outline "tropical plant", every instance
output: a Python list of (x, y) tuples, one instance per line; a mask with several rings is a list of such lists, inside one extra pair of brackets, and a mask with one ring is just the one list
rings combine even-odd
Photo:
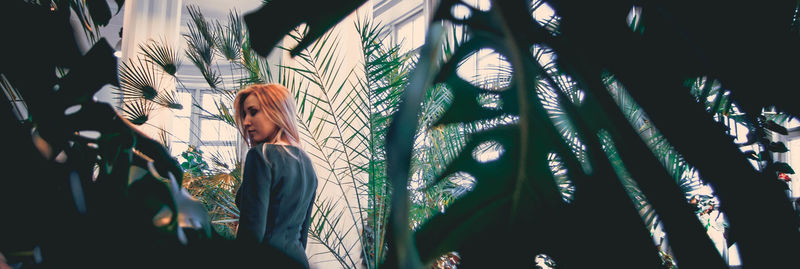
[[(190, 194), (203, 202), (211, 220), (212, 225), (215, 229), (223, 238), (234, 239), (236, 234), (239, 214), (238, 208), (235, 204), (235, 191), (239, 186), (241, 182), (241, 167), (239, 163), (233, 163), (234, 168), (230, 170), (220, 169), (212, 169), (204, 159), (203, 161), (202, 151), (191, 146), (184, 152), (180, 155), (187, 161), (180, 163), (185, 172), (183, 183), (184, 188), (188, 190)], [(216, 155), (211, 158), (218, 158)], [(220, 167), (219, 163), (216, 167)]]
[[(341, 267), (356, 267), (360, 258), (370, 267), (379, 267), (386, 251), (387, 206), (392, 188), (387, 179), (384, 141), (391, 116), (398, 109), (409, 70), (416, 66), (416, 58), (397, 54), (397, 48), (384, 48), (379, 41), (381, 27), (359, 22), (355, 26), (362, 39), (363, 68), (343, 69), (339, 35), (327, 34), (304, 50), (298, 51), (299, 66), (281, 66), (280, 81), (290, 87), (300, 103), (305, 141), (312, 146), (313, 156), (325, 169), (324, 177), (343, 195), (317, 202), (311, 236), (333, 253)], [(442, 165), (455, 160), (461, 150), (475, 157), (484, 153), (513, 154), (508, 145), (491, 140), (468, 143), (466, 137), (486, 134), (505, 126), (520, 126), (517, 108), (526, 106), (509, 100), (504, 87), (515, 80), (513, 67), (501, 66), (495, 70), (498, 75), (491, 80), (473, 79), (467, 82), (483, 90), (477, 97), (464, 99), (457, 93), (464, 85), (448, 80), (425, 89), (416, 125), (423, 127), (413, 133), (410, 168), (410, 228), (416, 230), (432, 217), (445, 212), (450, 205), (472, 191), (477, 180), (475, 176)], [(563, 202), (569, 204), (574, 201), (576, 189), (574, 177), (584, 177), (595, 168), (596, 158), (605, 158), (610, 168), (606, 173), (619, 180), (622, 187), (649, 231), (660, 225), (660, 218), (636, 178), (644, 175), (632, 176), (615, 144), (622, 135), (607, 127), (591, 140), (604, 155), (588, 156), (584, 127), (569, 104), (582, 106), (587, 95), (585, 81), (571, 78), (574, 73), (562, 71), (551, 59), (557, 57), (547, 41), (530, 46), (538, 78), (534, 80), (536, 98), (528, 106), (540, 106), (568, 151), (555, 147), (546, 155), (547, 169)], [(212, 68), (213, 56), (220, 55), (246, 74), (239, 84), (268, 81), (271, 77), (267, 63), (253, 52), (236, 13), (232, 11), (228, 25), (207, 23), (199, 10), (190, 8), (193, 23), (187, 36), (190, 47), (186, 54), (200, 70), (211, 88), (219, 89), (232, 96), (235, 90), (226, 90), (219, 71)], [(654, 169), (664, 169), (667, 177), (674, 181), (685, 202), (691, 199), (691, 193), (707, 184), (698, 179), (698, 174), (654, 126), (613, 75), (603, 73), (601, 83), (621, 113), (615, 124), (630, 125), (647, 150), (638, 147), (638, 152), (648, 152), (660, 166), (648, 166)], [(464, 49), (455, 41), (443, 44), (440, 61), (458, 63), (469, 53), (488, 46), (504, 53), (506, 49), (490, 42), (471, 40), (485, 38), (483, 31), (462, 31), (470, 41)], [(758, 144), (763, 152), (786, 152), (779, 142), (770, 142), (764, 130), (782, 131), (774, 121), (769, 122), (766, 117), (774, 114), (766, 113), (763, 119), (730, 118), (749, 125), (755, 139), (747, 140), (751, 144)], [(714, 101), (703, 104), (720, 119), (738, 108), (722, 91), (697, 79), (691, 91), (702, 101), (705, 96), (716, 95)], [(537, 21), (542, 28), (536, 30), (557, 38), (561, 33), (562, 17), (554, 15)], [(787, 164), (773, 163), (769, 154), (749, 154), (759, 159), (759, 164), (775, 171), (793, 172)], [(225, 105), (217, 104), (218, 113), (202, 107), (205, 112), (232, 125), (233, 121)], [(644, 30), (639, 12), (629, 17), (630, 29), (641, 35)], [(347, 235), (355, 231), (362, 248), (358, 258), (352, 252), (356, 245)], [(665, 264), (672, 260), (669, 246), (659, 245), (660, 250), (670, 252), (660, 256)], [(300, 30), (289, 35), (301, 44), (307, 33)], [(533, 13), (546, 4), (542, 1), (532, 1), (529, 11)], [(483, 116), (470, 112), (470, 103), (481, 106)], [(150, 56), (151, 60), (169, 73), (164, 64)], [(349, 188), (355, 188), (354, 199), (348, 198)], [(458, 49), (468, 52), (454, 56)], [(778, 116), (777, 121), (785, 120), (786, 116)], [(452, 63), (449, 68), (458, 68)]]
[[(302, 114), (300, 121), (308, 152), (320, 167), (321, 193), (333, 188), (338, 191), (337, 199), (317, 199), (310, 236), (332, 253), (342, 267), (357, 267), (362, 262), (373, 268), (378, 267), (386, 249), (385, 234), (390, 187), (385, 180), (384, 147), (385, 133), (406, 82), (407, 70), (413, 67), (413, 55), (400, 55), (398, 46), (386, 48), (381, 41), (383, 28), (376, 24), (358, 21), (354, 26), (361, 39), (362, 64), (349, 70), (342, 69), (342, 56), (335, 53), (341, 49), (336, 36), (328, 35), (298, 55), (300, 67), (281, 66), (279, 78), (296, 96)], [(189, 6), (190, 23), (185, 38), (188, 45), (184, 54), (200, 71), (209, 87), (228, 97), (213, 108), (195, 106), (205, 115), (234, 126), (233, 117), (228, 109), (237, 89), (246, 84), (273, 81), (268, 62), (252, 51), (247, 33), (242, 28), (237, 12), (231, 11), (227, 24), (207, 21), (198, 7)], [(197, 148), (192, 146), (183, 153), (184, 187), (205, 203), (215, 228), (224, 236), (230, 237), (233, 233), (238, 212), (232, 202), (232, 193), (238, 186), (238, 161), (215, 162), (234, 169), (216, 169), (202, 161)], [(435, 212), (440, 211), (465, 191), (469, 184), (449, 183), (431, 187), (427, 186), (445, 159), (451, 157), (463, 143), (465, 134), (463, 128), (440, 128), (431, 133), (423, 129), (416, 134), (424, 142), (419, 145), (419, 198), (416, 203), (416, 223), (421, 223)], [(180, 67), (180, 55), (163, 42), (153, 41), (139, 47), (144, 58), (138, 65), (124, 65), (128, 99), (135, 102), (125, 106), (132, 121), (143, 122), (152, 108), (150, 100), (175, 100), (174, 94), (153, 94), (159, 74), (165, 74), (175, 80), (178, 87), (184, 87), (180, 77), (174, 75)], [(428, 111), (422, 113), (421, 123), (427, 125), (443, 111), (451, 95), (444, 87), (433, 88), (425, 102)], [(228, 72), (215, 68), (214, 61), (219, 55), (231, 64), (230, 74), (240, 73), (237, 81), (224, 81), (222, 74)], [(301, 41), (303, 33), (295, 32), (292, 37)], [(354, 192), (357, 199), (347, 198), (349, 192)], [(455, 43), (443, 48), (452, 52)], [(314, 86), (322, 89), (315, 93)], [(352, 252), (360, 247), (362, 251)], [(152, 63), (146, 66), (142, 62)]]
[[(127, 258), (128, 253), (137, 252), (145, 257), (156, 257), (165, 250), (188, 242), (184, 232), (196, 232), (192, 238), (206, 237), (204, 213), (190, 210), (198, 204), (182, 195), (179, 185), (181, 170), (159, 142), (139, 132), (108, 104), (96, 100), (91, 97), (105, 85), (120, 86), (114, 49), (104, 40), (78, 41), (82, 30), (96, 30), (96, 24), (110, 17), (106, 1), (45, 1), (5, 1), (1, 5), (3, 31), (28, 41), (1, 50), (6, 61), (0, 68), (4, 91), (18, 110), (18, 119), (9, 118), (12, 114), (2, 113), (3, 126), (14, 142), (7, 145), (13, 157), (2, 162), (11, 177), (31, 177), (22, 184), (15, 180), (2, 180), (3, 206), (22, 201), (14, 208), (4, 207), (2, 211), (25, 218), (26, 222), (12, 223), (4, 230), (1, 251), (14, 250), (8, 257), (24, 267), (41, 265), (43, 256), (55, 267), (73, 267), (80, 263), (90, 267), (119, 266), (118, 260), (138, 262)], [(45, 223), (44, 215), (58, 218), (62, 222), (49, 228), (36, 223)], [(10, 63), (24, 58), (33, 63), (12, 67)], [(74, 28), (67, 22), (76, 16), (83, 24)], [(70, 8), (71, 4), (88, 5), (88, 11)], [(132, 106), (130, 111), (147, 112), (145, 106)], [(37, 23), (13, 23), (6, 18), (14, 18)], [(0, 102), (6, 112), (11, 112), (8, 102)], [(86, 253), (100, 254), (94, 258), (87, 258)], [(45, 44), (59, 44), (43, 50)], [(66, 242), (85, 242), (81, 246)], [(135, 267), (140, 264), (126, 264)]]
[[(384, 27), (373, 22), (359, 20), (353, 24), (360, 39), (361, 59), (356, 66), (349, 68), (340, 54), (342, 43), (340, 34), (329, 33), (297, 54), (298, 63), (294, 66), (283, 66), (281, 81), (295, 93), (303, 115), (300, 120), (302, 133), (307, 149), (323, 170), (318, 172), (322, 181), (320, 193), (333, 190), (333, 198), (318, 197), (312, 220), (310, 235), (333, 254), (341, 267), (359, 267), (359, 258), (369, 268), (379, 268), (387, 249), (386, 234), (391, 187), (385, 174), (385, 135), (393, 114), (400, 104), (399, 98), (407, 83), (408, 72), (416, 62), (416, 54), (399, 54), (400, 46), (384, 47)], [(469, 129), (479, 125), (468, 125), (433, 129), (421, 128), (415, 132), (415, 161), (412, 173), (417, 183), (412, 214), (414, 221), (409, 228), (413, 228), (424, 222), (436, 212), (440, 212), (472, 186), (469, 177), (455, 177), (441, 184), (430, 184), (446, 162), (462, 147)], [(446, 87), (438, 86), (430, 89), (422, 103), (425, 110), (419, 114), (420, 126), (430, 126), (451, 102), (452, 95)], [(455, 29), (451, 40), (441, 47), (449, 55), (458, 44)], [(289, 34), (297, 42), (303, 39), (305, 33), (300, 29)], [(360, 243), (361, 253), (354, 253), (355, 243)], [(484, 123), (484, 128), (496, 123)], [(353, 235), (357, 240), (348, 238)]]
[[(388, 174), (394, 186), (392, 210), (396, 251), (386, 260), (394, 267), (417, 268), (454, 249), (473, 266), (490, 266), (502, 255), (506, 263), (524, 267), (536, 253), (548, 253), (560, 266), (581, 268), (623, 251), (628, 258), (614, 261), (627, 267), (653, 267), (660, 264), (655, 245), (648, 235), (645, 223), (631, 202), (631, 189), (625, 186), (628, 176), (634, 181), (655, 210), (666, 230), (676, 258), (683, 267), (726, 267), (697, 219), (694, 209), (686, 201), (686, 193), (675, 181), (694, 169), (715, 188), (734, 230), (740, 223), (737, 243), (755, 246), (748, 251), (755, 263), (767, 261), (776, 265), (785, 260), (786, 248), (798, 249), (785, 237), (798, 238), (797, 224), (786, 204), (785, 195), (771, 182), (777, 175), (749, 170), (740, 151), (731, 151), (730, 139), (700, 108), (706, 105), (687, 102), (688, 91), (676, 91), (690, 75), (700, 71), (725, 74), (729, 82), (739, 87), (738, 94), (752, 99), (738, 99), (743, 111), (758, 114), (766, 104), (773, 103), (792, 113), (797, 113), (787, 101), (768, 99), (746, 88), (758, 85), (736, 77), (738, 69), (720, 65), (693, 68), (681, 65), (680, 61), (697, 62), (691, 57), (697, 48), (722, 63), (732, 50), (706, 50), (710, 40), (693, 27), (708, 29), (724, 17), (714, 10), (723, 3), (704, 5), (703, 12), (693, 13), (674, 5), (649, 2), (643, 7), (621, 2), (596, 4), (558, 2), (550, 24), (533, 24), (524, 1), (494, 1), (491, 8), (480, 10), (463, 1), (443, 1), (434, 18), (470, 26), (473, 35), (452, 59), (440, 64), (434, 61), (419, 63), (404, 96), (405, 103), (394, 117), (387, 144), (389, 153)], [(502, 111), (519, 116), (518, 123), (474, 133), (463, 150), (444, 173), (467, 172), (477, 178), (475, 188), (452, 205), (445, 213), (434, 217), (412, 234), (406, 231), (408, 203), (397, 197), (407, 197), (408, 176), (414, 141), (410, 138), (420, 106), (418, 102), (431, 84), (446, 83), (455, 89), (454, 103), (442, 117), (441, 124), (483, 120), (497, 116), (474, 102), (486, 90), (457, 78), (454, 68), (465, 56), (489, 46), (507, 57), (513, 68), (511, 88), (499, 94), (504, 104)], [(622, 111), (604, 80), (610, 72), (633, 96), (680, 154), (675, 153), (656, 135), (639, 132)], [(547, 162), (552, 151), (561, 159), (575, 188), (572, 202), (563, 201)], [(557, 72), (550, 72), (532, 57), (530, 50), (543, 43), (558, 53)], [(484, 163), (476, 162), (473, 151), (493, 140), (508, 150), (495, 161)], [(755, 189), (775, 205), (782, 204), (780, 214), (749, 210), (745, 202)], [(421, 58), (436, 59), (442, 29), (432, 23)], [(614, 250), (602, 248), (574, 249), (588, 237), (601, 242), (626, 241)], [(569, 95), (569, 89), (556, 81), (560, 76), (570, 76), (583, 94), (579, 101)], [(548, 107), (548, 103), (559, 106), (572, 128), (560, 128)], [(781, 223), (779, 232), (748, 217), (766, 216)], [(620, 23), (629, 10), (639, 10), (633, 30)], [(538, 93), (543, 81), (557, 98), (555, 102), (546, 102)], [(763, 7), (763, 11), (797, 13), (796, 2), (781, 9), (776, 5)], [(782, 43), (797, 44), (782, 30), (770, 30)], [(589, 234), (576, 222), (591, 221), (592, 228), (603, 232)], [(685, 32), (704, 46), (698, 47), (682, 43)], [(781, 241), (778, 248), (758, 235), (770, 229), (770, 238)], [(451, 11), (465, 6), (471, 15), (456, 18)], [(685, 28), (671, 18), (685, 19), (698, 23)], [(526, 245), (508, 244), (505, 238), (512, 236)], [(726, 5), (727, 11), (745, 12), (741, 6)], [(687, 121), (699, 132), (684, 132)], [(491, 230), (489, 235), (469, 233), (476, 230)], [(775, 29), (787, 29), (776, 21), (770, 21)], [(719, 34), (715, 38), (733, 40), (730, 36)], [(747, 46), (763, 46), (757, 42), (747, 42)], [(692, 166), (680, 165), (684, 157)], [(712, 110), (725, 106), (721, 100)]]
[[(229, 12), (227, 23), (217, 21), (209, 22), (197, 6), (190, 5), (186, 8), (191, 18), (188, 24), (189, 32), (183, 36), (187, 44), (185, 51), (180, 51), (163, 39), (151, 39), (138, 46), (139, 54), (133, 59), (120, 65), (120, 76), (121, 86), (118, 92), (118, 98), (122, 100), (121, 110), (128, 120), (137, 125), (147, 124), (151, 112), (159, 108), (176, 110), (185, 109), (197, 109), (202, 116), (223, 122), (233, 130), (237, 130), (230, 110), (235, 91), (247, 83), (270, 81), (271, 77), (266, 60), (262, 57), (255, 55), (243, 42), (246, 37), (238, 13), (234, 10)], [(240, 165), (238, 156), (233, 152), (226, 154), (222, 152), (210, 153), (210, 160), (203, 160), (202, 152), (199, 148), (206, 145), (201, 139), (197, 145), (190, 145), (181, 155), (184, 161), (182, 165), (185, 170), (183, 177), (183, 185), (189, 193), (204, 203), (216, 231), (224, 237), (231, 238), (235, 235), (238, 210), (234, 204), (234, 194), (240, 181)], [(177, 72), (181, 69), (182, 56), (186, 56), (199, 71), (210, 88), (222, 98), (215, 102), (215, 107), (203, 107), (198, 104), (181, 104), (174, 90), (166, 90), (159, 86), (164, 83), (173, 83), (179, 89), (188, 90)], [(220, 70), (216, 61), (221, 57), (229, 63), (229, 70)], [(165, 135), (167, 131), (157, 127)]]
[[(376, 264), (374, 257), (381, 257), (383, 250), (383, 237), (386, 212), (385, 205), (388, 198), (388, 188), (383, 174), (382, 131), (388, 123), (388, 117), (395, 108), (398, 90), (404, 83), (403, 59), (397, 55), (396, 47), (387, 52), (381, 46), (378, 37), (381, 29), (369, 23), (358, 22), (354, 25), (361, 39), (360, 43), (363, 54), (359, 64), (347, 63), (341, 52), (342, 36), (335, 33), (328, 33), (297, 55), (297, 66), (283, 66), (281, 82), (294, 92), (299, 104), (301, 134), (310, 154), (317, 164), (317, 171), (321, 183), (317, 193), (336, 193), (332, 197), (318, 196), (312, 216), (312, 222), (309, 236), (329, 250), (342, 268), (353, 268), (365, 263), (372, 267)], [(305, 33), (300, 28), (289, 35), (298, 42)]]

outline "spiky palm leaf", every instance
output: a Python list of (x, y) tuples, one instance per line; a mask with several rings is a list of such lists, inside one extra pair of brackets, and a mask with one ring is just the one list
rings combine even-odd
[[(338, 53), (341, 40), (340, 36), (329, 33), (298, 55), (298, 67), (283, 66), (282, 84), (287, 86), (297, 97), (298, 103), (300, 128), (302, 139), (312, 148), (306, 148), (306, 152), (317, 162), (317, 174), (323, 183), (319, 185), (317, 192), (324, 193), (332, 191), (341, 194), (329, 198), (318, 196), (316, 211), (323, 212), (319, 205), (326, 205), (332, 214), (312, 214), (311, 226), (320, 228), (320, 233), (310, 233), (310, 237), (329, 249), (341, 266), (348, 268), (357, 266), (360, 254), (350, 252), (355, 245), (349, 246), (348, 238), (356, 238), (355, 243), (362, 241), (358, 229), (364, 219), (359, 191), (356, 199), (348, 197), (348, 183), (352, 186), (362, 186), (365, 182), (363, 175), (355, 170), (352, 153), (346, 146), (346, 137), (341, 133), (345, 125), (342, 120), (347, 106), (339, 105), (348, 99), (342, 93), (347, 93), (348, 79), (355, 69), (342, 70), (343, 57)], [(296, 31), (289, 35), (299, 41), (304, 33)], [(316, 88), (308, 88), (312, 84)]]
[(601, 141), (603, 144), (603, 150), (608, 157), (617, 175), (630, 198), (643, 220), (648, 229), (652, 231), (657, 224), (656, 221), (657, 216), (654, 210), (636, 182), (627, 170), (610, 136), (606, 131), (599, 134)]
[(262, 57), (255, 52), (250, 45), (250, 40), (249, 35), (246, 34), (242, 44), (242, 65), (248, 72), (248, 77), (240, 79), (239, 83), (243, 84), (266, 83), (271, 82), (273, 76), (269, 67), (269, 63), (267, 62), (266, 58)]
[(214, 38), (216, 48), (224, 58), (231, 62), (238, 61), (242, 55), (242, 47), (244, 35), (242, 21), (237, 11), (232, 10), (229, 12), (227, 25), (222, 25), (218, 20), (215, 24), (214, 33), (215, 40)]
[(202, 13), (197, 6), (191, 5), (187, 7), (193, 22), (188, 25), (189, 34), (184, 34), (184, 37), (187, 42), (188, 48), (185, 52), (187, 57), (200, 71), (209, 86), (216, 89), (222, 83), (222, 79), (217, 70), (211, 68), (212, 63), (214, 59), (214, 46), (215, 38), (209, 27), (209, 23), (205, 19)]
[[(336, 260), (344, 267), (354, 267), (359, 257), (364, 257), (369, 268), (377, 268), (381, 262), (386, 246), (385, 234), (390, 187), (386, 179), (384, 141), (391, 114), (397, 109), (402, 90), (407, 81), (409, 62), (412, 58), (398, 53), (399, 46), (383, 47), (380, 34), (382, 27), (371, 22), (357, 21), (354, 26), (360, 36), (363, 62), (353, 69), (341, 69), (342, 57), (338, 54), (340, 41), (338, 36), (328, 34), (299, 54), (299, 66), (283, 66), (281, 81), (295, 93), (302, 116), (300, 122), (304, 141), (312, 147), (307, 150), (326, 172), (318, 174), (326, 184), (320, 185), (319, 192), (329, 191), (332, 187), (336, 192), (348, 193), (347, 188), (354, 185), (356, 200), (344, 195), (331, 199), (319, 198), (312, 224), (317, 230), (310, 235), (333, 252)], [(356, 241), (362, 245), (361, 255), (346, 252), (352, 247), (342, 245), (348, 235), (360, 238)], [(441, 193), (429, 193), (431, 205), (439, 203), (443, 200)], [(428, 103), (441, 106), (447, 103), (437, 99)], [(289, 35), (299, 40), (303, 33), (295, 32)], [(365, 230), (359, 234), (349, 234), (361, 227)], [(431, 107), (431, 111), (439, 111), (443, 109)], [(353, 83), (342, 78), (352, 78)], [(446, 93), (443, 88), (438, 93)], [(421, 130), (420, 135), (424, 135), (425, 130)]]
[(235, 238), (236, 232), (236, 222), (239, 216), (239, 212), (238, 208), (235, 204), (235, 191), (238, 187), (241, 181), (239, 177), (240, 173), (240, 167), (237, 162), (235, 167), (229, 171), (221, 171), (196, 177), (185, 175), (184, 187), (194, 196), (202, 201), (208, 211), (213, 226), (220, 235), (226, 238)]
[(122, 63), (119, 70), (120, 82), (120, 87), (118, 91), (119, 98), (123, 100), (136, 100), (141, 98), (152, 101), (158, 95), (160, 81), (158, 75), (158, 71), (141, 58), (136, 58), (136, 61), (131, 59)]
[(158, 95), (153, 101), (158, 104), (164, 107), (171, 109), (176, 109), (178, 110), (183, 109), (183, 106), (179, 101), (176, 95), (176, 92), (172, 91), (164, 91), (158, 94)]
[(161, 67), (164, 72), (174, 77), (180, 65), (180, 55), (179, 51), (162, 39), (158, 41), (151, 39), (144, 44), (139, 44), (139, 46), (141, 53), (148, 61)]
[(137, 100), (129, 101), (124, 103), (122, 110), (123, 113), (130, 122), (136, 125), (141, 125), (145, 123), (149, 118), (150, 113), (154, 110), (153, 103), (147, 100), (143, 99), (139, 99)]
[(217, 88), (222, 83), (222, 79), (216, 70), (212, 69), (211, 65), (214, 53), (212, 49), (212, 43), (209, 43), (197, 29), (197, 26), (189, 25), (189, 34), (184, 36), (189, 47), (185, 52), (186, 56), (200, 71), (207, 83), (212, 88)]
[(186, 53), (191, 59), (193, 56), (192, 62), (200, 68), (200, 65), (207, 66), (211, 64), (213, 59), (214, 54), (212, 49), (213, 43), (210, 43), (198, 29), (198, 26), (190, 24), (188, 25), (189, 33), (184, 35), (184, 37), (187, 42), (188, 46), (188, 50)]
[(197, 37), (202, 38), (208, 46), (213, 46), (215, 38), (213, 34), (214, 34), (212, 27), (208, 21), (205, 18), (203, 14), (197, 5), (188, 5), (187, 10), (193, 23), (188, 25), (191, 27), (194, 27), (196, 33), (192, 33), (192, 35), (197, 35)]
[(402, 86), (406, 84), (407, 72), (406, 66), (407, 58), (398, 55), (399, 46), (384, 47), (380, 33), (385, 28), (381, 25), (367, 21), (357, 21), (354, 25), (361, 39), (361, 51), (364, 58), (363, 67), (359, 68), (358, 83), (354, 91), (352, 102), (348, 104), (349, 109), (353, 116), (346, 128), (359, 136), (347, 141), (351, 151), (357, 153), (361, 152), (366, 153), (361, 156), (365, 162), (356, 164), (357, 169), (369, 175), (366, 184), (359, 187), (360, 191), (368, 198), (367, 215), (363, 224), (369, 232), (365, 232), (366, 236), (362, 240), (362, 245), (365, 250), (368, 267), (377, 268), (384, 254), (385, 247), (385, 231), (388, 214), (389, 188), (385, 172), (385, 162), (384, 141), (390, 115), (396, 110)]

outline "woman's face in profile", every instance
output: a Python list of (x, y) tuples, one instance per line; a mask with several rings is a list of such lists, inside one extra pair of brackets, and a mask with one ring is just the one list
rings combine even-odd
[(267, 139), (273, 137), (278, 128), (277, 125), (268, 119), (255, 94), (251, 94), (246, 97), (243, 104), (244, 110), (243, 126), (250, 140), (253, 145), (267, 141)]

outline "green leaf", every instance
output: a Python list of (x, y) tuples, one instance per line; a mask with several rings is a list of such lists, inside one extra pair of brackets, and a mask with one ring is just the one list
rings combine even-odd
[(788, 130), (784, 127), (778, 124), (774, 121), (772, 120), (768, 120), (770, 121), (767, 121), (764, 127), (769, 130), (783, 135), (788, 135)]
[(790, 151), (788, 149), (783, 142), (770, 142), (767, 148), (767, 150), (774, 152), (782, 153)]
[(86, 4), (93, 21), (96, 25), (102, 26), (106, 26), (109, 22), (111, 18), (111, 12), (106, 0), (86, 0)]
[(789, 174), (793, 174), (795, 173), (791, 166), (789, 164), (782, 162), (775, 162), (773, 165), (776, 171), (779, 172)]
[(116, 3), (118, 7), (118, 9), (116, 13), (118, 14), (120, 12), (124, 5), (125, 0), (114, 0)]

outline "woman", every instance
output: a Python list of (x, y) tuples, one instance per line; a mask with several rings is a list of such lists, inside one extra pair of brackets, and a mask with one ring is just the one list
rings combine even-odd
[(277, 84), (257, 84), (248, 87), (238, 93), (234, 101), (235, 119), (238, 127), (250, 148), (244, 160), (242, 182), (236, 196), (236, 203), (240, 211), (240, 215), (237, 239), (243, 242), (257, 244), (266, 244), (284, 252), (307, 268), (308, 264), (305, 250), (312, 207), (316, 192), (317, 180), (310, 160), (300, 146), (300, 141), (296, 125), (296, 111), (294, 101), (286, 88)]

